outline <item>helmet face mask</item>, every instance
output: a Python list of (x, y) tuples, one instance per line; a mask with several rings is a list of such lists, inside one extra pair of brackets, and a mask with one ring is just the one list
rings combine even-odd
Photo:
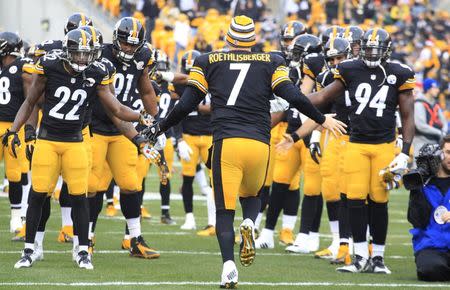
[(86, 69), (95, 61), (94, 54), (94, 47), (92, 39), (90, 34), (80, 29), (76, 29), (69, 32), (66, 36), (63, 43), (63, 50), (65, 59), (74, 71), (79, 73), (84, 71)]
[(389, 35), (386, 31), (382, 29), (375, 28), (366, 32), (363, 38), (361, 48), (360, 54), (361, 58), (364, 62), (369, 68), (374, 68), (380, 65), (387, 60), (390, 56), (391, 43), (391, 39)]

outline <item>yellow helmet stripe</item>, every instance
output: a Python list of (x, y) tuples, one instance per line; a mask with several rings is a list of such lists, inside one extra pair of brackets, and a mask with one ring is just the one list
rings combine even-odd
[(379, 28), (375, 27), (372, 32), (370, 40), (373, 41), (375, 41), (378, 30), (378, 29)]
[(337, 33), (337, 28), (338, 27), (334, 26), (332, 32), (332, 36), (333, 38), (336, 37)]
[(133, 26), (132, 37), (136, 37), (137, 35), (137, 22), (135, 18), (132, 18)]
[(92, 38), (94, 43), (98, 42), (97, 41), (97, 38), (95, 30), (92, 26), (89, 26), (91, 33)]
[(84, 30), (81, 30), (82, 40), (82, 45), (85, 46), (86, 46), (87, 41), (86, 39), (86, 35)]
[(348, 38), (350, 33), (350, 26), (348, 26), (345, 31), (344, 36), (344, 38)]
[(81, 19), (81, 26), (87, 25), (86, 24), (86, 18), (84, 14), (82, 13), (80, 13)]
[(330, 40), (330, 50), (334, 50), (334, 45), (335, 37), (332, 37)]

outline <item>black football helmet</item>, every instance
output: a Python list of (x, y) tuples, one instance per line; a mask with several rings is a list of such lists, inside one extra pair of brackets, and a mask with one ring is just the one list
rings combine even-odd
[(144, 36), (145, 32), (144, 28), (139, 20), (135, 18), (131, 17), (124, 17), (117, 22), (113, 33), (113, 45), (116, 51), (116, 55), (118, 59), (124, 62), (130, 62), (134, 57), (135, 53), (141, 49), (145, 42)]
[(351, 48), (351, 53), (352, 57), (358, 57), (360, 50), (362, 37), (364, 36), (364, 32), (360, 27), (356, 26), (348, 26), (345, 30), (343, 36), (343, 38), (347, 39), (349, 41)]
[(82, 13), (75, 13), (70, 16), (69, 17), (64, 28), (64, 34), (66, 34), (70, 31), (78, 28), (82, 26), (92, 26), (92, 20), (88, 17)]
[(185, 74), (189, 74), (190, 70), (191, 69), (196, 58), (202, 54), (199, 51), (195, 50), (189, 50), (182, 56), (181, 63), (181, 72)]
[(94, 58), (96, 59), (100, 59), (102, 54), (103, 42), (103, 37), (101, 32), (97, 29), (92, 26), (82, 26), (79, 28), (89, 33), (91, 36), (93, 44), (93, 48)]
[(342, 59), (347, 59), (350, 53), (350, 44), (346, 39), (339, 37), (335, 38), (331, 38), (326, 44), (324, 48), (324, 53), (328, 68), (333, 68), (336, 66), (335, 65), (332, 61), (332, 59), (340, 56), (344, 58)]
[(303, 34), (297, 37), (296, 37), (292, 46), (292, 61), (296, 62), (300, 62), (306, 55), (313, 53), (321, 53), (322, 51), (322, 45), (320, 40), (318, 37), (311, 34)]
[(368, 67), (372, 68), (376, 67), (380, 65), (384, 62), (390, 57), (391, 49), (391, 38), (389, 34), (386, 30), (379, 28), (374, 28), (367, 31), (362, 38), (360, 55), (362, 59)]
[(289, 56), (288, 49), (293, 39), (297, 36), (306, 33), (306, 26), (302, 23), (299, 21), (291, 21), (285, 24), (284, 24), (281, 30), (280, 37), (280, 44), (281, 50), (284, 54)]
[(342, 37), (343, 33), (344, 33), (345, 29), (339, 26), (335, 25), (329, 27), (320, 35), (320, 39), (322, 43), (322, 45), (324, 45), (328, 42), (330, 38)]
[(63, 55), (65, 60), (67, 61), (74, 71), (79, 72), (83, 71), (90, 65), (95, 61), (93, 49), (94, 45), (90, 33), (87, 32), (81, 29), (75, 29), (68, 32), (65, 37), (63, 43)]
[(22, 39), (20, 38), (18, 34), (11, 32), (1, 32), (0, 35), (0, 57), (2, 57), (8, 55), (21, 56), (22, 49), (23, 43)]

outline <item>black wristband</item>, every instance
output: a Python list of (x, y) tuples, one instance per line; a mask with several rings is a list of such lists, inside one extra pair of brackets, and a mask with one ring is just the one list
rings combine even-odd
[(294, 143), (295, 143), (300, 140), (300, 139), (299, 135), (295, 132), (294, 132), (290, 134), (291, 138), (292, 138)]
[(401, 150), (401, 152), (407, 155), (409, 155), (410, 150), (411, 146), (411, 143), (409, 142), (403, 142), (402, 152)]
[(135, 143), (135, 146), (139, 148), (141, 143), (146, 142), (145, 138), (142, 135), (138, 134), (137, 135), (133, 137), (131, 141), (132, 141), (134, 145)]

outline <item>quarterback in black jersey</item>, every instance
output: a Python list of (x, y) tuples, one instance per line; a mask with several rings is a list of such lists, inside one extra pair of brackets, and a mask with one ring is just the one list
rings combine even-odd
[[(35, 105), (43, 95), (42, 105), (43, 113), (39, 133), (32, 160), (32, 189), (30, 193), (26, 224), (26, 235), (25, 248), (21, 259), (15, 264), (15, 268), (30, 267), (34, 261), (33, 256), (35, 236), (42, 210), (42, 206), (50, 186), (55, 183), (61, 173), (66, 181), (71, 199), (75, 227), (78, 232), (80, 248), (75, 260), (80, 268), (90, 269), (94, 268), (87, 253), (88, 241), (88, 216), (86, 195), (87, 191), (88, 167), (88, 159), (86, 149), (82, 142), (82, 128), (87, 102), (91, 102), (93, 97), (97, 96), (112, 114), (124, 120), (145, 122), (143, 115), (139, 114), (120, 104), (114, 97), (109, 88), (110, 78), (105, 68), (94, 60), (92, 39), (90, 34), (80, 29), (75, 29), (66, 35), (63, 44), (63, 54), (47, 54), (36, 63), (32, 80), (32, 86), (27, 97), (20, 108), (12, 125), (3, 138), (3, 142), (8, 146), (11, 153), (15, 152), (21, 144), (17, 133), (30, 115)], [(146, 140), (137, 134), (135, 140), (138, 147), (143, 148)]]
[[(141, 235), (140, 212), (140, 200), (138, 192), (142, 190), (142, 184), (138, 177), (137, 170), (138, 154), (132, 142), (123, 136), (104, 109), (102, 104), (96, 103), (93, 107), (93, 116), (91, 124), (93, 135), (92, 139), (93, 165), (89, 183), (91, 192), (99, 190), (98, 186), (103, 177), (106, 160), (112, 173), (114, 180), (120, 189), (120, 198), (121, 208), (127, 222), (131, 238), (131, 257), (158, 258), (160, 254), (147, 246)], [(144, 108), (151, 116), (155, 116), (158, 110), (155, 93), (148, 75), (155, 65), (155, 51), (144, 39), (144, 29), (139, 20), (131, 17), (125, 17), (118, 21), (113, 32), (113, 44), (104, 44), (101, 56), (111, 62), (115, 68), (115, 79), (113, 83), (117, 101), (130, 108), (132, 107), (132, 96), (137, 89)]]
[(257, 195), (264, 183), (269, 157), (270, 131), (271, 126), (269, 108), (269, 101), (273, 93), (287, 100), (295, 107), (320, 124), (333, 130), (343, 129), (338, 121), (323, 115), (308, 102), (305, 97), (290, 81), (284, 60), (280, 56), (266, 53), (253, 53), (249, 50), (255, 43), (255, 30), (253, 20), (245, 16), (237, 16), (232, 19), (226, 39), (230, 48), (230, 52), (214, 52), (199, 56), (190, 71), (189, 85), (185, 90), (179, 102), (165, 119), (151, 127), (149, 137), (153, 139), (180, 121), (200, 103), (209, 91), (211, 95), (213, 138), (212, 158), (211, 162), (213, 185), (216, 207), (216, 232), (223, 258), (222, 287), (233, 287), (237, 284), (238, 276), (233, 253), (234, 237), (233, 222), (238, 194), (242, 206), (244, 220), (240, 227), (241, 241), (239, 257), (242, 265), (247, 266), (252, 264), (255, 256), (254, 239), (254, 222), (260, 207), (260, 201)]
[[(350, 139), (345, 154), (344, 172), (348, 181), (347, 188), (347, 196), (349, 211), (349, 218), (355, 246), (355, 258), (352, 265), (338, 268), (338, 271), (349, 272), (360, 272), (369, 271), (389, 274), (390, 270), (384, 265), (383, 255), (387, 230), (387, 210), (388, 194), (379, 171), (388, 167), (390, 171), (402, 173), (407, 167), (409, 152), (414, 132), (414, 102), (413, 91), (415, 84), (414, 72), (406, 65), (386, 61), (389, 57), (391, 45), (391, 38), (385, 30), (379, 28), (375, 28), (366, 32), (362, 41), (361, 58), (341, 62), (333, 72), (335, 80), (329, 85), (320, 91), (309, 96), (313, 103), (317, 104), (325, 102), (343, 94), (348, 90), (351, 103), (349, 118), (351, 128)], [(401, 153), (395, 156), (395, 131), (396, 127), (395, 112), (398, 104), (403, 127), (403, 148)], [(370, 208), (370, 227), (373, 234), (373, 248), (372, 257), (369, 257), (366, 235), (366, 230), (368, 222), (366, 212), (366, 199)]]
[[(8, 128), (10, 128), (17, 112), (25, 99), (25, 96), (31, 84), (31, 76), (33, 64), (31, 59), (21, 57), (22, 40), (17, 34), (10, 32), (2, 32), (0, 35), (0, 127), (1, 135), (5, 134)], [(5, 171), (6, 177), (9, 183), (9, 197), (11, 208), (10, 232), (18, 234), (22, 228), (21, 214), (22, 186), (22, 174), (27, 181), (26, 173), (28, 172), (29, 164), (25, 156), (25, 152), (24, 147), (20, 148), (12, 155), (7, 153), (8, 147), (3, 145), (0, 151), (0, 159), (4, 158), (5, 162)], [(19, 134), (21, 142), (24, 142), (24, 132), (22, 129)]]

